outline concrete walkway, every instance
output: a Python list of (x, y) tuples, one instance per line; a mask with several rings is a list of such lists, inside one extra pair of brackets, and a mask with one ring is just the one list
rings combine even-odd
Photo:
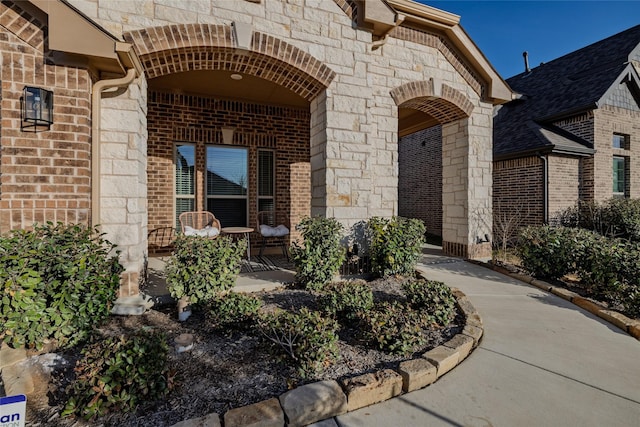
[(427, 278), (442, 281), (463, 291), (482, 315), (485, 329), (481, 344), (463, 363), (427, 388), (337, 417), (334, 422), (343, 427), (365, 426), (370, 427), (463, 426), (468, 427), (491, 426), (511, 427), (518, 426), (640, 426), (640, 342), (608, 323), (562, 299), (488, 269), (457, 259), (434, 255), (425, 255), (419, 268)]

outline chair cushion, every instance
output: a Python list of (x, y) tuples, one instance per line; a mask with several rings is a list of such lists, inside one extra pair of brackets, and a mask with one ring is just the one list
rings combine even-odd
[(281, 224), (276, 227), (272, 227), (268, 225), (262, 224), (260, 226), (260, 232), (262, 236), (267, 237), (281, 237), (289, 234), (289, 229), (285, 226)]
[(185, 226), (184, 229), (185, 229), (184, 234), (187, 236), (216, 237), (220, 232), (218, 228), (210, 226), (206, 226), (205, 228), (201, 229), (195, 229), (189, 226)]

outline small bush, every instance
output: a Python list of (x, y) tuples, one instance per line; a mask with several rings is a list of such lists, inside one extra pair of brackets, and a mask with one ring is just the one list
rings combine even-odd
[(411, 280), (404, 283), (403, 288), (407, 297), (408, 302), (415, 310), (424, 310), (437, 323), (442, 326), (449, 324), (453, 320), (455, 313), (455, 298), (452, 293), (450, 288), (442, 282), (420, 280)]
[(345, 250), (340, 243), (342, 226), (338, 221), (332, 218), (324, 218), (318, 217), (312, 218), (306, 217), (296, 227), (302, 234), (304, 241), (303, 245), (294, 242), (291, 248), (291, 253), (296, 269), (296, 280), (310, 290), (320, 290), (323, 286), (331, 281), (345, 260)]
[(119, 288), (122, 269), (114, 245), (104, 239), (97, 229), (90, 229), (84, 226), (47, 223), (43, 225), (36, 225), (32, 231), (15, 230), (0, 240), (0, 339), (17, 346), (24, 345), (40, 348), (46, 340), (55, 339), (60, 347), (70, 347), (87, 338), (94, 327), (108, 317)]
[(325, 287), (318, 299), (318, 304), (323, 311), (342, 320), (349, 321), (357, 319), (359, 312), (365, 312), (369, 310), (373, 307), (373, 293), (370, 286), (365, 281), (350, 281), (348, 282), (338, 282), (332, 283)]
[(219, 296), (210, 301), (209, 306), (209, 317), (216, 327), (221, 328), (232, 326), (235, 327), (242, 326), (251, 321), (257, 314), (262, 304), (261, 300), (253, 296), (234, 292), (230, 292), (223, 296)]
[(574, 269), (573, 263), (574, 259), (573, 247), (567, 243), (575, 240), (571, 237), (575, 232), (570, 229), (563, 227), (537, 226), (532, 226), (522, 229), (519, 235), (518, 254), (524, 268), (534, 275), (541, 278), (559, 279)]
[(361, 332), (365, 340), (371, 345), (380, 350), (396, 354), (406, 355), (412, 353), (416, 348), (425, 344), (424, 329), (432, 323), (431, 317), (425, 313), (413, 309), (397, 301), (384, 301), (371, 310), (361, 314)]
[(389, 219), (374, 217), (367, 222), (367, 231), (370, 241), (370, 254), (373, 272), (383, 277), (394, 275), (413, 275), (418, 260), (422, 252), (421, 246), (424, 242), (425, 226), (421, 220), (396, 217)]
[(168, 346), (164, 334), (142, 330), (132, 336), (107, 337), (83, 349), (81, 359), (76, 363), (75, 372), (78, 379), (67, 389), (71, 395), (62, 414), (64, 416), (75, 415), (89, 420), (107, 413), (116, 411), (131, 412), (139, 402), (156, 399), (166, 394), (170, 389), (169, 373), (167, 365)]
[(171, 296), (177, 299), (188, 297), (190, 303), (194, 304), (208, 301), (233, 287), (241, 266), (241, 258), (246, 250), (246, 241), (242, 239), (235, 241), (227, 235), (212, 239), (196, 236), (187, 236), (181, 235), (176, 238), (175, 245), (175, 250), (166, 265), (167, 285)]
[(337, 342), (338, 338), (336, 332), (339, 326), (335, 320), (324, 317), (320, 313), (303, 308), (297, 313), (283, 311), (275, 313), (262, 315), (259, 320), (258, 327), (262, 335), (266, 338), (296, 366), (299, 374), (302, 378), (310, 378), (322, 372), (325, 365), (332, 363), (338, 356)]

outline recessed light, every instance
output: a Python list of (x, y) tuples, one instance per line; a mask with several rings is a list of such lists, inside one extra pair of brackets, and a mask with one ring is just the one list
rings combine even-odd
[(236, 80), (242, 80), (243, 76), (240, 74), (235, 73), (230, 75), (231, 79)]

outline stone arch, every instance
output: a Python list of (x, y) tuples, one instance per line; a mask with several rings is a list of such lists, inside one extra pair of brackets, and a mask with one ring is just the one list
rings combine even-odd
[(126, 41), (132, 43), (142, 63), (148, 78), (158, 77), (173, 73), (197, 70), (221, 70), (244, 73), (262, 78), (289, 89), (310, 102), (329, 85), (335, 76), (335, 72), (311, 55), (290, 44), (270, 35), (254, 31), (249, 48), (245, 49), (239, 47), (231, 26), (207, 24), (179, 24), (143, 29), (129, 32), (124, 35)]
[(459, 91), (432, 78), (425, 81), (418, 81), (410, 82), (393, 89), (390, 93), (398, 108), (412, 108), (426, 113), (433, 117), (442, 124), (448, 123), (471, 116), (474, 107), (470, 100), (463, 94)]

